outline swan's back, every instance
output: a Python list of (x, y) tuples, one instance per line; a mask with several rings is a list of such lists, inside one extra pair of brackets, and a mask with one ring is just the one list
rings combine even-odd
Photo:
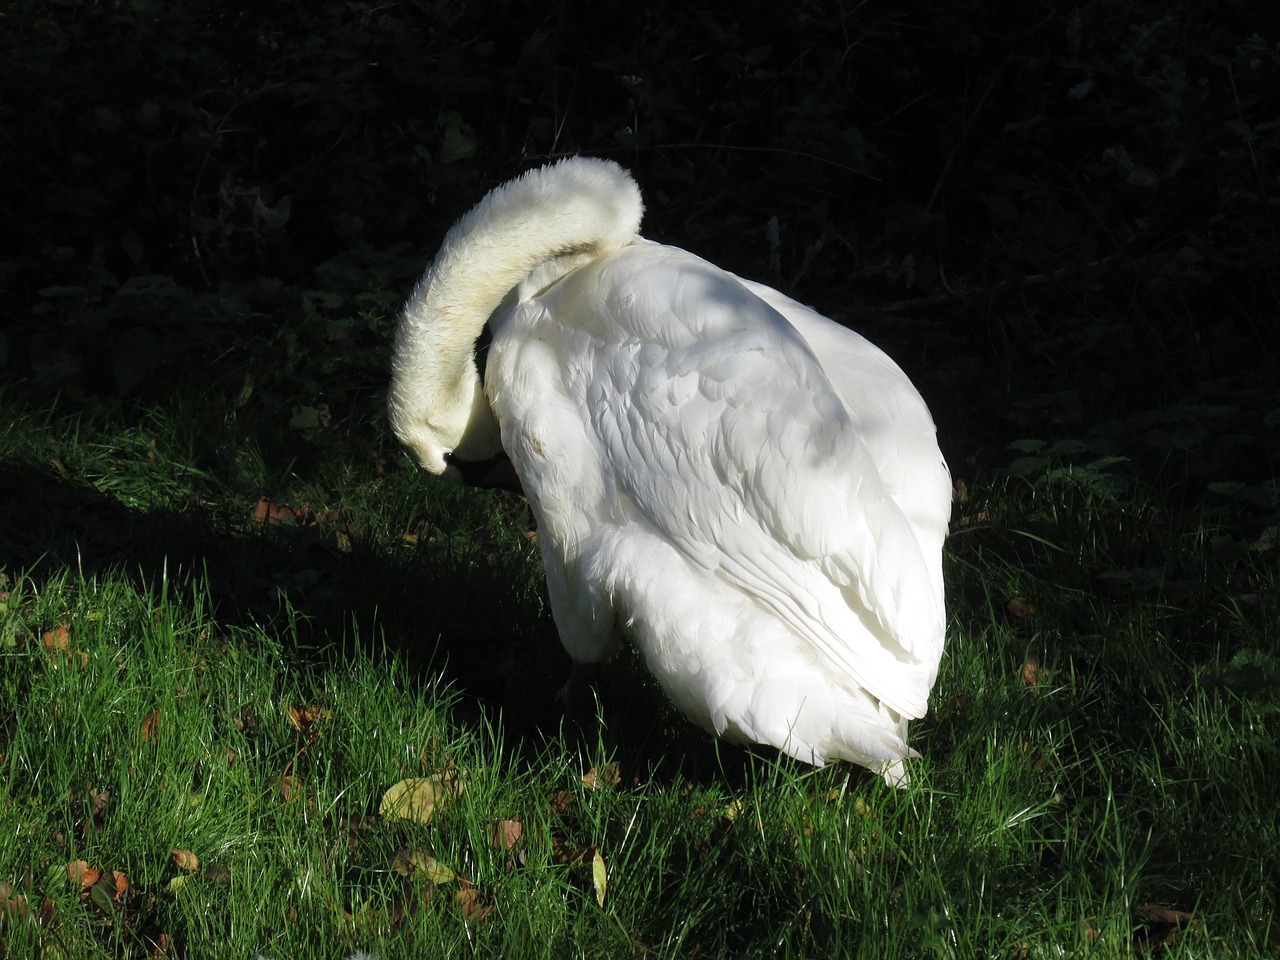
[[(654, 675), (681, 711), (719, 735), (769, 744), (812, 763), (843, 757), (896, 777), (906, 755), (906, 720), (924, 715), (944, 643), (941, 550), (950, 505), (950, 484), (925, 404), (900, 369), (866, 340), (766, 287), (743, 281), (689, 253), (638, 239), (627, 247), (588, 258), (569, 271), (533, 268), (491, 320), (493, 338), (485, 383), (502, 441), (537, 516), (552, 608), (564, 645), (577, 662), (600, 662), (615, 650), (620, 632), (637, 645)], [(563, 247), (541, 257), (553, 265)], [(554, 208), (528, 214), (555, 219)], [(491, 244), (471, 251), (482, 261)], [(554, 177), (568, 161), (541, 173)]]

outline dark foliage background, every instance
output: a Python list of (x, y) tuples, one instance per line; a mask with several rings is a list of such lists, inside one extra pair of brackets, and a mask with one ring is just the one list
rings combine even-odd
[(195, 377), (211, 401), (232, 403), (251, 374), (257, 406), (287, 410), (320, 397), (350, 417), (381, 389), (387, 332), (396, 307), (448, 224), (492, 185), (530, 166), (576, 151), (612, 156), (634, 170), (648, 196), (647, 233), (783, 288), (887, 342), (934, 401), (954, 460), (987, 460), (1010, 439), (1075, 437), (1164, 459), (1173, 441), (1250, 483), (1270, 476), (1275, 436), (1277, 160), (1280, 14), (1252, 2), (958, 4), (925, 6), (743, 3), (733, 19), (680, 4), (264, 3), (20, 0), (2, 14), (0, 77), (3, 87), (4, 373), (65, 397), (161, 401)]

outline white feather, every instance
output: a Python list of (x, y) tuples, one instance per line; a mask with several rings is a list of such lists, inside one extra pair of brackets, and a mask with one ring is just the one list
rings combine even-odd
[[(625, 633), (679, 710), (719, 736), (770, 744), (813, 764), (842, 757), (901, 781), (907, 721), (924, 715), (944, 645), (941, 550), (950, 510), (950, 481), (925, 404), (899, 367), (865, 339), (767, 287), (743, 280), (679, 249), (637, 237), (642, 208), (638, 190), (626, 171), (607, 161), (576, 158), (534, 171), (492, 192), (454, 227), (407, 307), (397, 336), (390, 407), (394, 430), (426, 469), (442, 474), (446, 456), (484, 457), (505, 449), (536, 514), (552, 609), (564, 646), (578, 663), (607, 660)], [(482, 394), (473, 357), (474, 343), (487, 321), (493, 336)]]

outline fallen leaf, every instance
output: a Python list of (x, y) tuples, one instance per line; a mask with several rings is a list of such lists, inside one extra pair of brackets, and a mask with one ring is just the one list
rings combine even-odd
[(450, 882), (456, 878), (455, 870), (423, 851), (410, 851), (403, 849), (394, 854), (392, 869), (400, 875), (407, 878), (421, 875), (431, 883), (436, 885)]
[(456, 875), (452, 869), (432, 856), (417, 852), (410, 858), (417, 871), (424, 874), (431, 883), (438, 885), (452, 881)]
[(140, 739), (144, 742), (152, 738), (155, 734), (161, 712), (160, 707), (149, 713), (140, 726), (139, 733)]
[(522, 822), (515, 820), (500, 820), (490, 825), (490, 844), (493, 848), (508, 851), (514, 848), (522, 835), (523, 829)]
[(598, 905), (602, 908), (605, 899), (607, 878), (604, 860), (598, 849), (593, 848), (592, 871), (592, 879)]
[(1194, 915), (1185, 911), (1148, 904), (1135, 906), (1134, 911), (1136, 918), (1145, 923), (1175, 925), (1189, 922), (1194, 920)]
[(266, 497), (261, 497), (255, 506), (253, 516), (254, 522), (263, 525), (282, 522), (286, 520), (292, 520), (297, 523), (305, 525), (310, 512), (308, 507), (304, 504), (296, 507), (288, 504), (278, 504)]
[(288, 803), (305, 795), (305, 791), (302, 782), (298, 777), (291, 775), (283, 775), (274, 781), (273, 785), (284, 802)]
[(621, 776), (618, 762), (612, 762), (598, 768), (593, 768), (583, 775), (583, 784), (588, 789), (595, 789), (601, 786), (618, 786), (621, 782)]
[(487, 918), (493, 908), (482, 903), (478, 892), (470, 882), (465, 882), (455, 895), (455, 900), (460, 906), (465, 918), (476, 922), (480, 922)]
[(69, 629), (65, 623), (60, 623), (50, 630), (45, 632), (42, 637), (42, 643), (45, 649), (51, 651), (66, 651), (69, 647)]
[(1176, 945), (1184, 927), (1195, 923), (1194, 915), (1186, 911), (1149, 904), (1134, 906), (1134, 917), (1144, 928), (1146, 951), (1153, 952)]
[(97, 881), (87, 888), (87, 892), (82, 890), (81, 898), (86, 898), (101, 912), (109, 914), (113, 913), (122, 900), (128, 888), (128, 881), (124, 874), (114, 871), (103, 871)]
[(463, 785), (456, 773), (451, 771), (426, 777), (404, 779), (395, 784), (385, 792), (380, 802), (379, 813), (385, 818), (410, 820), (422, 824), (430, 823), (437, 809), (441, 808), (462, 793)]
[(221, 883), (230, 884), (232, 881), (232, 873), (231, 868), (221, 865), (215, 864), (206, 866), (203, 873), (204, 877), (212, 881)]
[(20, 894), (14, 894), (12, 886), (8, 883), (0, 881), (0, 923), (9, 918), (21, 920), (26, 918), (28, 911), (28, 906), (25, 898)]
[(289, 708), (290, 723), (298, 732), (305, 732), (318, 721), (326, 721), (332, 719), (332, 713), (328, 709), (314, 705), (301, 707), (291, 706)]
[(179, 874), (171, 878), (166, 886), (166, 891), (172, 895), (176, 895), (188, 882), (192, 877), (187, 874)]
[(583, 850), (570, 844), (561, 838), (553, 836), (551, 840), (552, 856), (554, 862), (563, 865), (574, 863), (583, 856)]
[(1021, 671), (1021, 681), (1024, 686), (1035, 687), (1047, 682), (1051, 675), (1051, 671), (1041, 663), (1040, 658), (1035, 653), (1027, 653)]
[(74, 886), (79, 887), (81, 891), (91, 886), (98, 881), (102, 871), (91, 867), (83, 860), (71, 861), (65, 866), (69, 882)]
[(1024, 620), (1033, 617), (1036, 613), (1036, 607), (1030, 602), (1023, 598), (1013, 598), (1008, 601), (1007, 606), (1007, 611), (1010, 617), (1016, 620)]
[(199, 861), (197, 856), (191, 850), (174, 848), (171, 852), (172, 859), (176, 867), (181, 870), (188, 872), (196, 872), (199, 868)]

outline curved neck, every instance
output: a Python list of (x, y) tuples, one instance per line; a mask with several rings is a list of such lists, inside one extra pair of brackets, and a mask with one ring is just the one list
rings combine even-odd
[(492, 191), (447, 233), (437, 257), (417, 285), (402, 314), (394, 344), (389, 411), (395, 433), (428, 471), (443, 473), (445, 454), (487, 456), (497, 452), (495, 424), (482, 392), (473, 349), (487, 321), (511, 290), (534, 269), (554, 259), (561, 276), (579, 265), (614, 252), (634, 240), (643, 211), (638, 189), (628, 174), (610, 161), (574, 158), (530, 172)]

